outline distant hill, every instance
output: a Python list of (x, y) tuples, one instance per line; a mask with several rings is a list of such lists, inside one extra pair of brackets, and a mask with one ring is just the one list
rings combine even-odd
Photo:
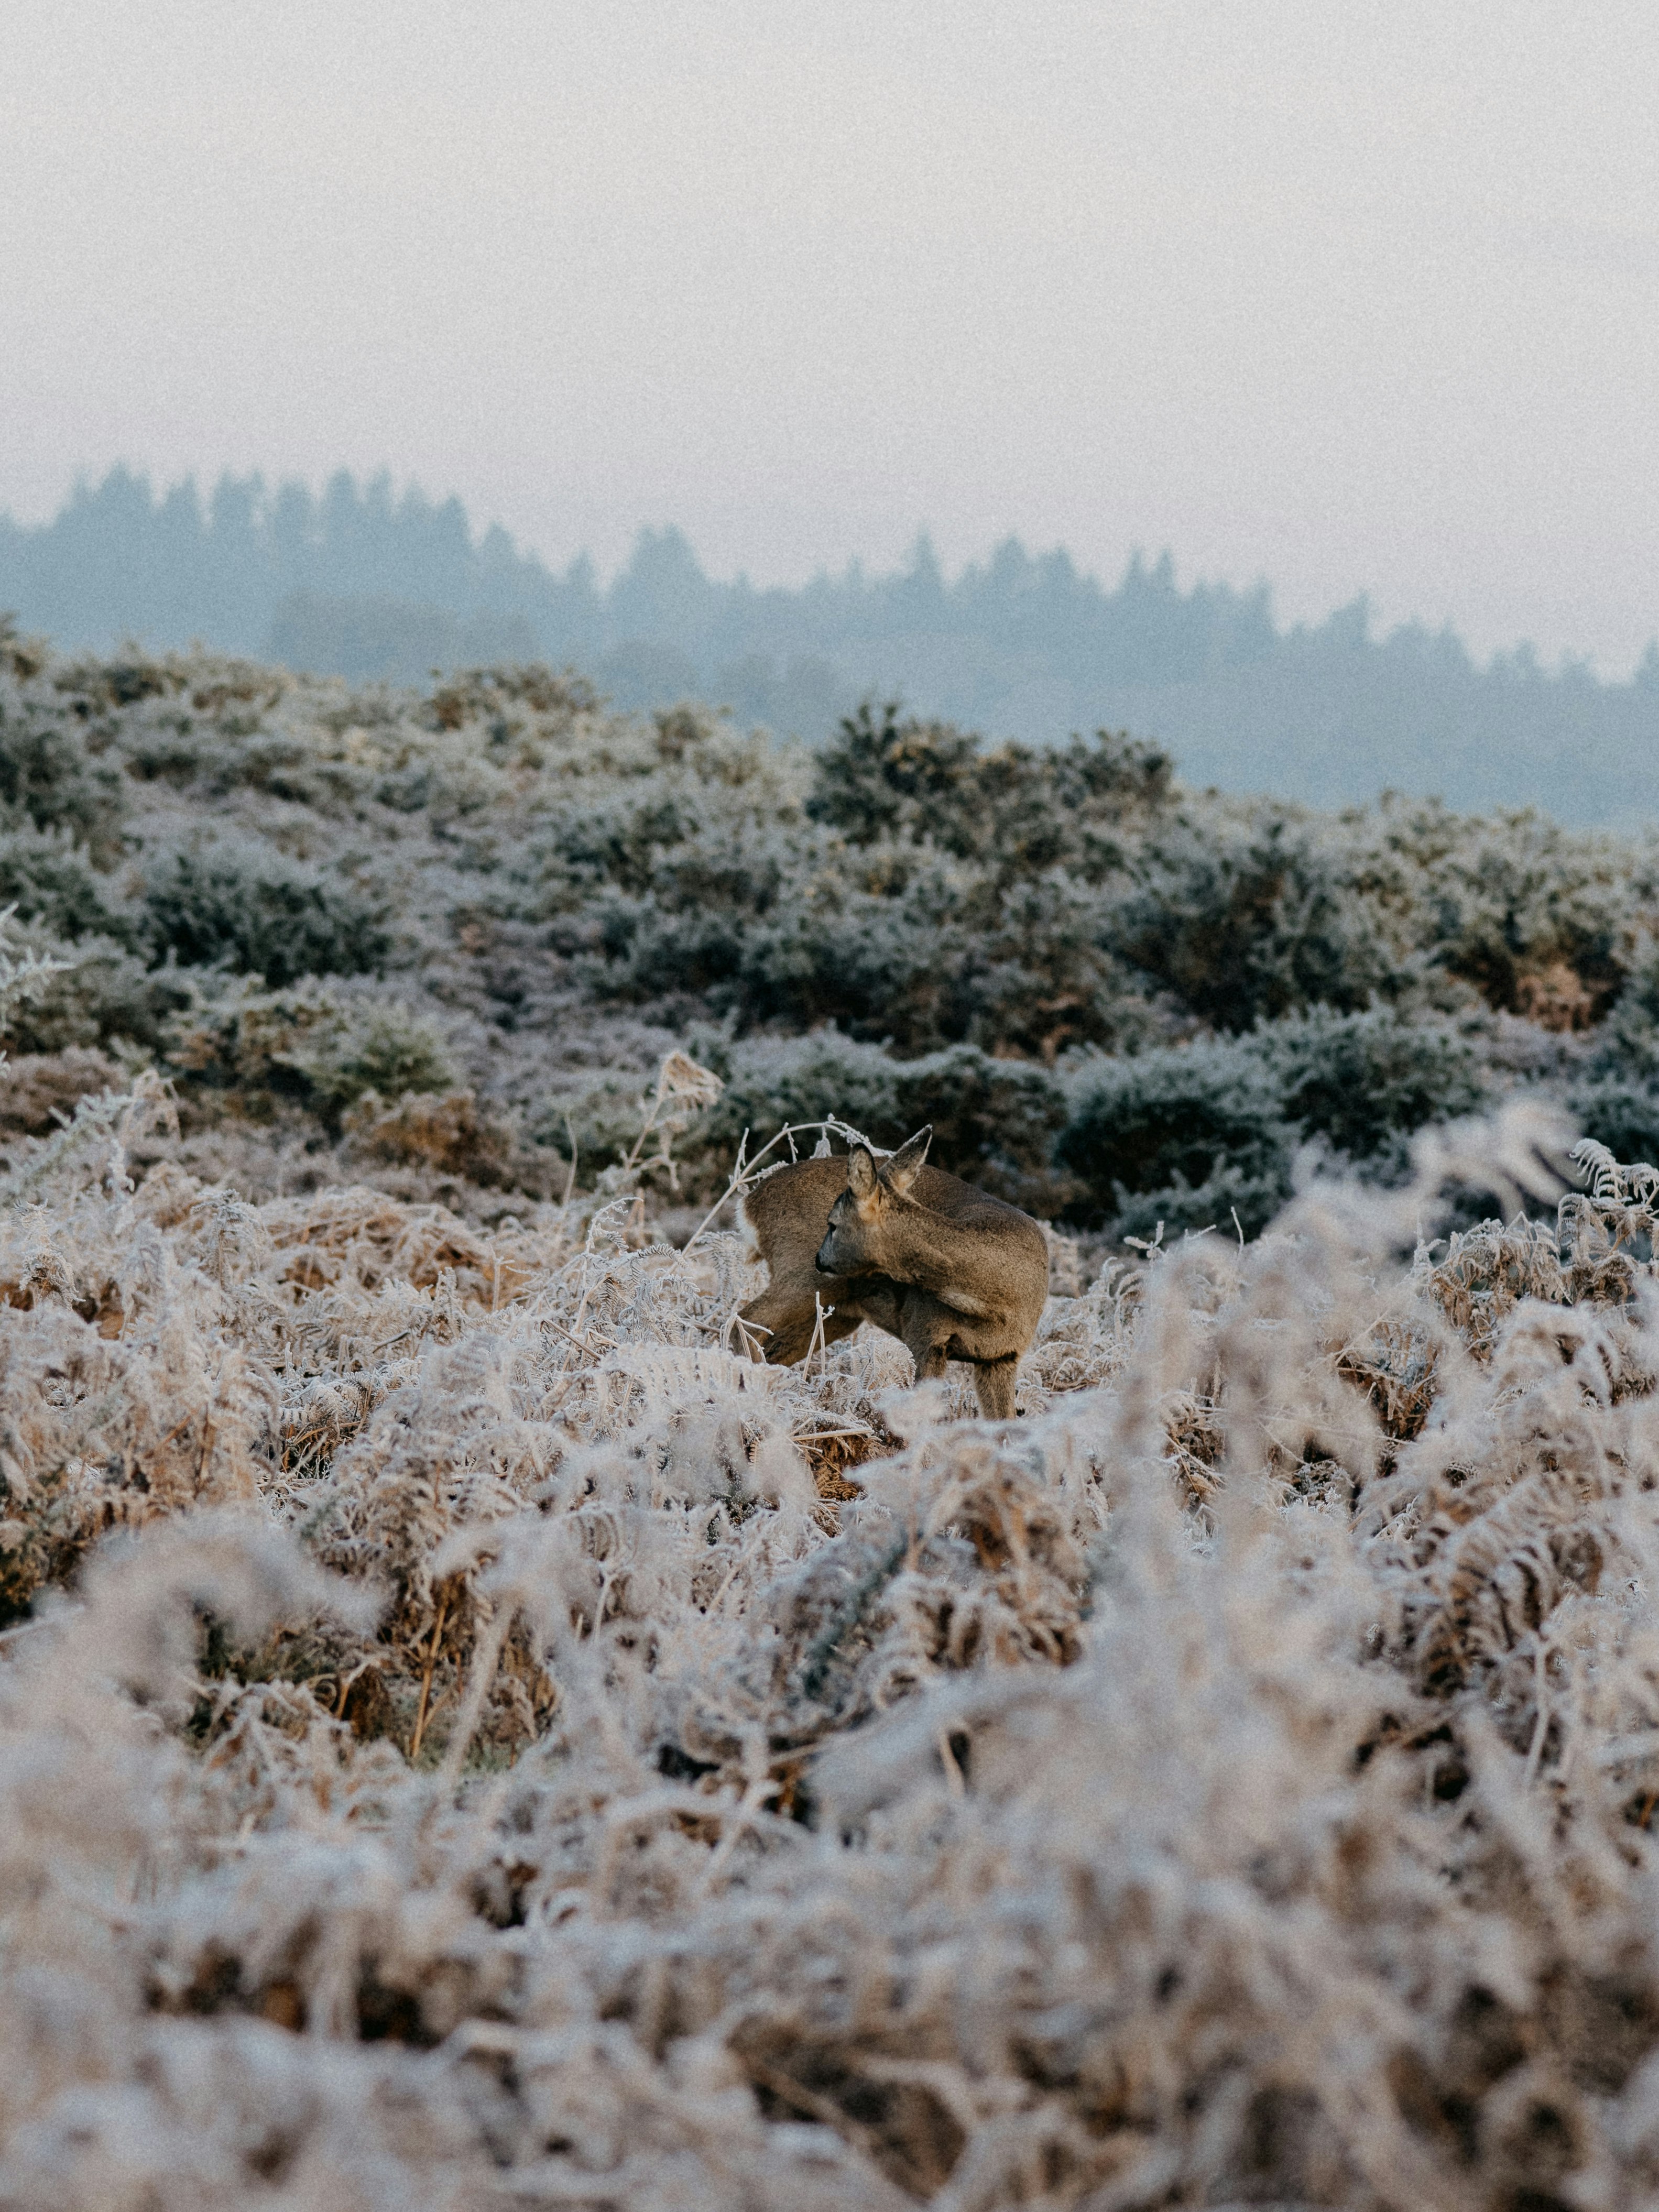
[(1079, 572), (1063, 550), (1033, 557), (1015, 540), (949, 580), (924, 538), (902, 570), (872, 576), (857, 565), (792, 591), (709, 579), (678, 531), (641, 532), (629, 563), (606, 586), (585, 556), (558, 574), (495, 526), (477, 534), (461, 506), (337, 474), (319, 499), (302, 484), (224, 478), (205, 502), (190, 481), (157, 498), (146, 481), (118, 469), (35, 529), (0, 518), (0, 607), (68, 647), (107, 647), (129, 635), (156, 648), (189, 641), (361, 679), (417, 680), (432, 668), (529, 658), (577, 665), (623, 708), (649, 708), (696, 696), (726, 702), (740, 719), (820, 742), (863, 696), (901, 696), (912, 709), (1000, 736), (1042, 740), (1098, 726), (1123, 727), (1173, 747), (1189, 781), (1329, 805), (1366, 799), (1389, 786), (1473, 809), (1534, 804), (1579, 824), (1659, 815), (1659, 648), (1627, 683), (1603, 683), (1579, 663), (1544, 670), (1526, 647), (1479, 665), (1456, 635), (1413, 625), (1376, 637), (1363, 599), (1314, 627), (1278, 628), (1267, 586), (1177, 586), (1170, 560), (1133, 560), (1114, 590)]

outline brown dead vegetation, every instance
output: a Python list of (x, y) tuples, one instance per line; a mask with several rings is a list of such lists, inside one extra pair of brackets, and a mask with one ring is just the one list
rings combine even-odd
[[(1548, 1213), (1536, 1122), (1438, 1140), (1397, 1194), (1316, 1183), (1255, 1245), (1204, 1237), (1084, 1281), (1071, 1247), (1022, 1379), (1019, 1421), (968, 1421), (961, 1378), (912, 1390), (902, 1347), (866, 1333), (783, 1370), (738, 1357), (730, 1322), (751, 1284), (720, 1220), (683, 1250), (653, 1243), (630, 1185), (483, 1225), (363, 1186), (249, 1202), (164, 1160), (134, 1187), (123, 1164), (166, 1102), (141, 1088), (0, 1214), (0, 2201), (23, 2208), (167, 2204), (1103, 2207), (1255, 2202), (1379, 2208), (1638, 2206), (1659, 2185), (1659, 1965), (1651, 1938), (1659, 1786), (1657, 1184), (1590, 1150), (1587, 1188)], [(1441, 1180), (1483, 1158), (1505, 1215), (1407, 1256)]]

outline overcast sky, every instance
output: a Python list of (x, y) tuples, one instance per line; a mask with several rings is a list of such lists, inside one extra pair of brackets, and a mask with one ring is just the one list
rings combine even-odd
[(1013, 532), (1115, 578), (1132, 545), (1174, 550), (1180, 574), (1273, 580), (1281, 616), (1310, 617), (1368, 588), (1383, 619), (1450, 620), (1483, 652), (1526, 635), (1622, 673), (1659, 623), (1659, 7), (1628, 0), (6, 0), (0, 62), (0, 507), (33, 520), (118, 459), (161, 480), (229, 469), (321, 479), (341, 464), (452, 492), (560, 565), (586, 546), (609, 568), (643, 522), (679, 522), (714, 572), (790, 582), (854, 555), (889, 566), (925, 524), (950, 566)]

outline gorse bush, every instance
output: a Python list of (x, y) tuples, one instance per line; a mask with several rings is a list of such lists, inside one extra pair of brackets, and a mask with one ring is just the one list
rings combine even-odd
[(1358, 894), (1352, 857), (1319, 836), (1317, 826), (1267, 811), (1261, 819), (1224, 828), (1184, 823), (1154, 845), (1137, 880), (1114, 907), (1109, 924), (1112, 942), (1122, 957), (1207, 1023), (1237, 1030), (1319, 1004), (1349, 1012), (1409, 987), (1413, 973), (1397, 931)]
[(94, 867), (84, 848), (76, 845), (64, 831), (40, 831), (32, 826), (0, 832), (0, 905), (13, 907), (26, 921), (36, 922), (67, 941), (96, 934), (132, 946), (140, 942), (142, 933), (107, 875)]
[(148, 872), (143, 893), (149, 940), (156, 958), (171, 954), (183, 966), (223, 966), (279, 987), (311, 974), (354, 974), (376, 969), (385, 960), (390, 941), (375, 909), (348, 886), (340, 886), (275, 850), (243, 837), (232, 843), (176, 853)]
[(1391, 1170), (1405, 1166), (1405, 1139), (1424, 1125), (1469, 1115), (1487, 1102), (1491, 1088), (1481, 1070), (1477, 1040), (1466, 1031), (1432, 1018), (1411, 1021), (1389, 1008), (1343, 1015), (1322, 1008), (1259, 1028), (1247, 1041), (1277, 1090), (1285, 1115), (1306, 1136), (1322, 1138), (1334, 1153), (1351, 1163)]
[(975, 739), (946, 725), (901, 719), (896, 704), (878, 713), (867, 704), (842, 723), (840, 735), (820, 751), (806, 811), (863, 848), (880, 843), (931, 844), (960, 860), (989, 862), (1001, 873), (1031, 874), (1066, 865), (1092, 880), (1121, 866), (1125, 848), (1120, 833), (1161, 812), (1172, 798), (1172, 762), (1157, 748), (1102, 732), (1091, 742), (1076, 738), (1048, 750), (1012, 743), (987, 750)]
[(1585, 1028), (1602, 1015), (1620, 993), (1640, 951), (1655, 890), (1652, 861), (1601, 836), (1572, 836), (1538, 817), (1518, 817), (1504, 838), (1467, 838), (1455, 818), (1437, 823), (1430, 842), (1433, 934), (1418, 929), (1422, 947), (1447, 971), (1472, 983), (1487, 1006), (1540, 1018), (1556, 1030)]
[(915, 1054), (957, 1041), (1049, 1059), (1073, 1041), (1117, 1042), (1155, 1026), (1125, 967), (1099, 939), (1099, 900), (1089, 887), (1060, 872), (1000, 886), (933, 854), (830, 857), (789, 884), (775, 850), (745, 866), (741, 853), (726, 854), (718, 868), (684, 853), (643, 897), (605, 896), (555, 940), (569, 950), (585, 981), (598, 995), (636, 1002), (700, 1000), (746, 1028), (834, 1022), (849, 1035)]
[[(1401, 799), (1334, 817), (1182, 789), (1163, 751), (1105, 732), (1043, 747), (990, 744), (892, 708), (862, 708), (820, 752), (778, 746), (689, 706), (639, 719), (612, 714), (578, 678), (536, 669), (462, 672), (424, 695), (352, 689), (195, 655), (65, 663), (13, 639), (0, 672), (10, 780), (0, 794), (0, 892), (50, 939), (94, 956), (23, 1013), (15, 1050), (157, 1048), (167, 1022), (244, 975), (256, 997), (370, 976), (429, 1040), (328, 1065), (202, 1038), (168, 1063), (190, 1125), (276, 1109), (313, 1117), (312, 1143), (334, 1144), (356, 1097), (470, 1094), (487, 1122), (532, 1133), (507, 1168), (540, 1192), (575, 1127), (586, 1176), (613, 1150), (608, 1071), (623, 1067), (621, 1097), (675, 1037), (719, 1031), (737, 1058), (801, 1037), (872, 1092), (871, 1128), (902, 1135), (888, 1114), (933, 1121), (946, 1164), (1109, 1231), (1151, 1218), (1261, 1221), (1282, 1198), (1297, 1149), (1315, 1140), (1378, 1178), (1399, 1174), (1410, 1132), (1522, 1082), (1539, 1085), (1631, 1139), (1659, 1075), (1643, 979), (1659, 921), (1659, 872), (1650, 843), (1568, 834), (1528, 815), (1474, 822)], [(707, 1158), (733, 1135), (723, 1106), (706, 1142)], [(1092, 1089), (1112, 1104), (1055, 1107)]]
[(167, 1024), (188, 997), (187, 988), (173, 969), (155, 969), (123, 944), (101, 936), (82, 936), (71, 943), (36, 924), (18, 932), (24, 946), (64, 963), (28, 999), (5, 1010), (3, 1041), (15, 1052), (37, 1054), (127, 1045), (152, 1056), (161, 1050)]
[(414, 1014), (396, 1001), (356, 1002), (329, 1021), (309, 1026), (286, 1054), (285, 1063), (304, 1076), (313, 1095), (328, 1107), (347, 1106), (369, 1092), (393, 1100), (410, 1093), (442, 1092), (456, 1084), (458, 1071), (440, 1026), (431, 1017)]
[(692, 1039), (696, 1054), (722, 1077), (726, 1087), (719, 1103), (696, 1124), (695, 1142), (682, 1148), (687, 1158), (728, 1163), (746, 1131), (751, 1156), (787, 1127), (835, 1116), (890, 1151), (923, 1125), (933, 1127), (933, 1151), (957, 1172), (1014, 1201), (1052, 1215), (1062, 1191), (1051, 1166), (1054, 1138), (1066, 1117), (1065, 1091), (1041, 1066), (993, 1058), (971, 1046), (957, 1046), (905, 1060), (830, 1032), (800, 1039), (755, 1041), (732, 1047), (698, 1035)]
[(1659, 1159), (1659, 1083), (1610, 1072), (1583, 1076), (1568, 1089), (1567, 1103), (1575, 1127), (1630, 1161), (1650, 1163)]
[(65, 832), (106, 864), (118, 854), (125, 808), (124, 780), (116, 763), (94, 757), (73, 701), (45, 684), (38, 672), (33, 682), (24, 682), (0, 664), (0, 823)]
[(1650, 940), (1638, 945), (1619, 994), (1605, 1021), (1589, 1036), (1565, 1091), (1576, 1125), (1624, 1159), (1647, 1161), (1659, 1158), (1659, 962)]
[(1226, 1224), (1236, 1211), (1245, 1234), (1255, 1234), (1289, 1196), (1291, 1162), (1299, 1132), (1285, 1114), (1284, 1095), (1255, 1050), (1218, 1040), (1087, 1066), (1076, 1078), (1072, 1111), (1055, 1147), (1057, 1162), (1088, 1194), (1078, 1208), (1090, 1225), (1114, 1224), (1123, 1234), (1150, 1235), (1161, 1219), (1172, 1230)]
[(1071, 1112), (1055, 1146), (1055, 1159), (1086, 1194), (1071, 1203), (1073, 1218), (1142, 1236), (1160, 1219), (1170, 1229), (1194, 1229), (1237, 1218), (1245, 1235), (1257, 1234), (1289, 1196), (1295, 1152), (1311, 1140), (1384, 1182), (1403, 1170), (1408, 1137), (1422, 1126), (1471, 1113), (1488, 1096), (1472, 1040), (1443, 1023), (1408, 1022), (1387, 1009), (1344, 1016), (1325, 1010), (1260, 1026), (1245, 1036), (1216, 1039), (1114, 1061), (1080, 1061), (1071, 1077)]
[(252, 1095), (266, 1091), (308, 1101), (331, 1121), (368, 1092), (393, 1101), (410, 1092), (445, 1091), (455, 1085), (458, 1071), (438, 1021), (393, 1000), (345, 994), (340, 987), (312, 981), (271, 993), (250, 981), (215, 993), (193, 986), (189, 1003), (173, 1015), (167, 1025), (164, 1050), (170, 1070), (217, 1089), (236, 1089)]

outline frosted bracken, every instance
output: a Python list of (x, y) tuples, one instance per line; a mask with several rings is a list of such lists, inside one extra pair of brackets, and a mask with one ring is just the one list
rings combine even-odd
[[(1545, 1203), (1563, 1133), (1532, 1109), (1419, 1139), (1413, 1181), (1389, 1194), (1315, 1182), (1255, 1244), (1202, 1237), (1051, 1300), (1015, 1424), (968, 1419), (964, 1389), (908, 1391), (900, 1347), (860, 1336), (794, 1370), (758, 1369), (730, 1349), (742, 1250), (720, 1224), (683, 1251), (629, 1241), (628, 1197), (549, 1206), (493, 1232), (362, 1188), (246, 1205), (164, 1163), (131, 1187), (125, 1148), (166, 1102), (143, 1088), (66, 1139), (36, 1194), (8, 1211), (0, 1267), (8, 1573), (38, 1581), (36, 1611), (2, 1642), (0, 2203), (21, 2208), (1042, 2205), (1638, 2206), (1659, 2185), (1658, 1637), (1650, 1595), (1659, 1559), (1659, 1298), (1649, 1252), (1659, 1176), (1584, 1152), (1589, 1189)], [(1415, 1248), (1439, 1187), (1481, 1175), (1511, 1220)]]

